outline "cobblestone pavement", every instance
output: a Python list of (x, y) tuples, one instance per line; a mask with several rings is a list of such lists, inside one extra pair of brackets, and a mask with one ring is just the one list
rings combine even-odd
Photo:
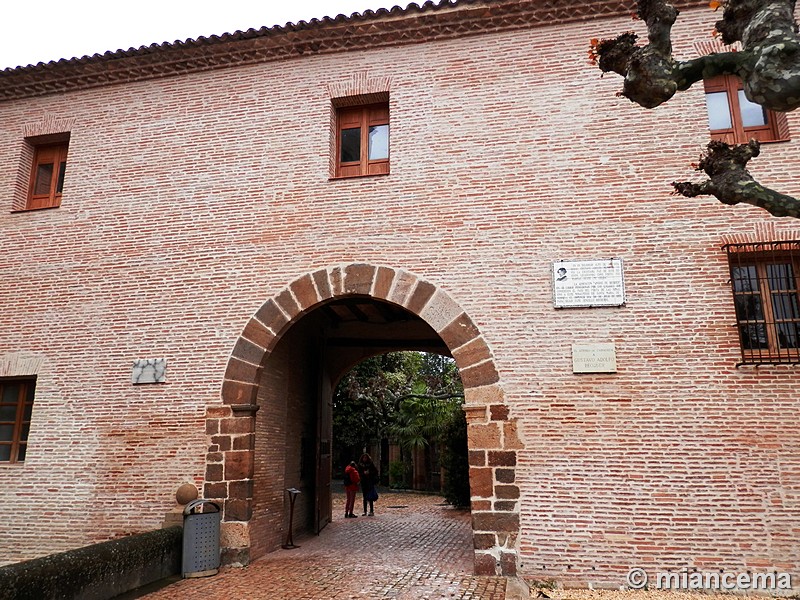
[[(447, 506), (441, 497), (406, 493), (383, 493), (375, 506), (375, 517), (360, 516), (356, 519), (344, 519), (344, 494), (333, 494), (333, 522), (322, 531), (320, 536), (295, 536), (295, 543), (301, 547), (293, 550), (277, 550), (243, 568), (224, 568), (215, 576), (179, 580), (164, 588), (140, 597), (150, 600), (330, 600), (359, 599), (434, 600), (444, 599), (505, 600), (505, 579), (498, 577), (478, 577), (473, 575), (473, 552), (469, 513)], [(355, 508), (360, 508), (361, 498), (359, 493)]]

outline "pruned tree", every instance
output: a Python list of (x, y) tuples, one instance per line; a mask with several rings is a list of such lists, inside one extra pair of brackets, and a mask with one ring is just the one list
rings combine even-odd
[[(675, 7), (665, 0), (638, 0), (638, 17), (645, 22), (648, 33), (648, 44), (637, 46), (637, 35), (629, 31), (613, 39), (591, 40), (590, 56), (603, 72), (613, 72), (625, 77), (621, 95), (646, 108), (654, 108), (669, 100), (676, 92), (685, 90), (698, 81), (720, 75), (735, 75), (741, 78), (746, 98), (771, 111), (788, 112), (800, 107), (800, 40), (794, 14), (796, 0), (713, 0), (710, 5), (715, 9), (723, 7), (722, 19), (715, 24), (716, 31), (725, 45), (741, 42), (741, 51), (720, 52), (684, 61), (675, 60), (672, 54), (671, 30), (679, 14)], [(746, 144), (735, 147), (716, 140), (709, 144), (696, 169), (706, 173), (708, 179), (700, 183), (674, 182), (675, 192), (688, 197), (709, 194), (729, 205), (748, 203), (762, 208), (774, 215), (800, 218), (800, 200), (760, 185), (746, 169), (748, 161), (759, 154), (759, 141), (752, 140)]]

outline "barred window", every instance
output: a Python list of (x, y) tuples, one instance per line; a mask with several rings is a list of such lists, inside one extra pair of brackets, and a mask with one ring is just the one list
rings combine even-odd
[(742, 364), (800, 363), (800, 257), (800, 241), (787, 241), (747, 244), (732, 244), (725, 246), (728, 256), (736, 318), (742, 354)]

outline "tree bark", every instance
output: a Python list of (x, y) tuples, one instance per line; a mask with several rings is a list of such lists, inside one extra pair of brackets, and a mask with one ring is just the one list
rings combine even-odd
[[(653, 108), (669, 100), (676, 92), (685, 90), (698, 81), (723, 74), (738, 75), (742, 80), (747, 99), (773, 111), (786, 112), (794, 110), (800, 106), (800, 40), (794, 16), (795, 0), (725, 0), (723, 16), (715, 25), (725, 44), (742, 43), (742, 51), (718, 53), (678, 62), (672, 57), (671, 30), (679, 13), (667, 0), (638, 0), (638, 16), (647, 25), (648, 45), (638, 47), (636, 33), (628, 32), (609, 40), (593, 40), (589, 54), (603, 72), (614, 72), (625, 78), (621, 95), (646, 108)], [(677, 192), (689, 197), (710, 193), (726, 204), (749, 203), (769, 211), (772, 215), (800, 217), (796, 199), (766, 188), (754, 181), (744, 166), (749, 159), (758, 155), (758, 143), (731, 148), (720, 142), (712, 142), (702, 163), (713, 168), (715, 175), (707, 172), (712, 179), (700, 184), (681, 183), (673, 184)]]
[(673, 185), (677, 193), (687, 197), (695, 197), (699, 195), (713, 195), (724, 204), (731, 205), (746, 203), (763, 208), (775, 216), (800, 218), (800, 201), (794, 198), (767, 188), (754, 180), (746, 168), (747, 162), (760, 153), (759, 141), (752, 140), (747, 144), (732, 147), (718, 140), (710, 142), (706, 153), (697, 166), (697, 171), (704, 171), (710, 178), (704, 182), (699, 183), (685, 182), (674, 182)]

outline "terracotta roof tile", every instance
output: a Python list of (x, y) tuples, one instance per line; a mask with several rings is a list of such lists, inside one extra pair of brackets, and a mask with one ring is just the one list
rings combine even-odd
[[(634, 0), (593, 0), (577, 3), (573, 0), (428, 0), (422, 4), (410, 3), (404, 9), (396, 5), (389, 9), (367, 10), (363, 12), (233, 32), (144, 46), (2, 70), (0, 74), (0, 100), (33, 96), (206, 70), (239, 64), (247, 64), (303, 56), (466, 36), (485, 32), (502, 31), (619, 15), (631, 12)], [(694, 4), (689, 0), (677, 0), (676, 5)]]

